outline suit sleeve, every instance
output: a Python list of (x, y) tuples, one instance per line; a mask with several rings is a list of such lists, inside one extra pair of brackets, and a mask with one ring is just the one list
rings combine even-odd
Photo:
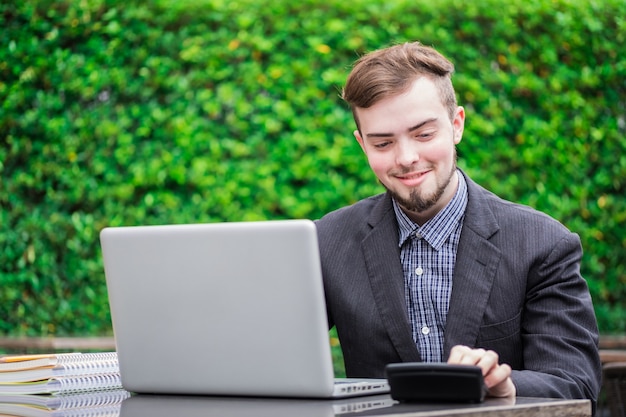
[(576, 398), (596, 398), (601, 378), (601, 365), (598, 353), (598, 336), (597, 325), (591, 299), (586, 282), (581, 275), (579, 268), (582, 252), (580, 240), (576, 234), (567, 233), (555, 246), (543, 262), (536, 266), (528, 281), (527, 296), (522, 322), (522, 333), (524, 370), (513, 371), (512, 379), (517, 389), (517, 396)]

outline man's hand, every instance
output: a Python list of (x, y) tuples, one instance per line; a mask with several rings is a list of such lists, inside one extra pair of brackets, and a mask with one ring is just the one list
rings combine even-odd
[(488, 390), (488, 394), (493, 397), (515, 397), (516, 393), (516, 389), (510, 377), (511, 373), (511, 367), (506, 364), (499, 364), (499, 357), (497, 353), (491, 350), (479, 349), (473, 349), (467, 346), (457, 345), (452, 348), (448, 361), (451, 364), (462, 364), (479, 366), (482, 370), (485, 384)]

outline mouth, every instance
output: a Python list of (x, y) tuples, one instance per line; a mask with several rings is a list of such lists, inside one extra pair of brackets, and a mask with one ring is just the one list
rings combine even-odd
[(414, 186), (419, 184), (424, 181), (424, 179), (432, 170), (424, 170), (426, 171), (415, 172), (405, 173), (407, 174), (396, 175), (396, 177), (399, 181), (408, 186)]

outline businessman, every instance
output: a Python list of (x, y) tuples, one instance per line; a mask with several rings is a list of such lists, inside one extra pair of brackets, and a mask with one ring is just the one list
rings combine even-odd
[(489, 395), (499, 397), (523, 396), (597, 399), (602, 372), (597, 349), (598, 331), (590, 294), (579, 269), (582, 253), (580, 238), (557, 221), (533, 209), (502, 200), (475, 183), (456, 166), (456, 147), (462, 140), (466, 111), (457, 102), (451, 79), (454, 65), (437, 51), (417, 43), (406, 43), (375, 51), (360, 58), (353, 67), (343, 91), (343, 98), (351, 107), (356, 125), (354, 136), (386, 192), (334, 211), (317, 221), (330, 326), (336, 326), (344, 357), (348, 377), (382, 377), (387, 363), (422, 361), (478, 365), (482, 368)]

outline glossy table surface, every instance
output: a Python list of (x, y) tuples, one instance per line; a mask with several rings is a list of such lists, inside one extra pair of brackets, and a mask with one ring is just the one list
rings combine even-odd
[(495, 399), (490, 397), (482, 403), (476, 404), (443, 403), (437, 404), (413, 403), (399, 403), (387, 395), (383, 395), (337, 400), (285, 399), (272, 399), (228, 397), (176, 396), (150, 395), (135, 395), (121, 403), (120, 417), (159, 416), (194, 417), (196, 416), (249, 417), (289, 417), (380, 416), (424, 417), (429, 416), (548, 416), (553, 417), (570, 416), (591, 417), (591, 406), (588, 400), (565, 400), (538, 398)]

